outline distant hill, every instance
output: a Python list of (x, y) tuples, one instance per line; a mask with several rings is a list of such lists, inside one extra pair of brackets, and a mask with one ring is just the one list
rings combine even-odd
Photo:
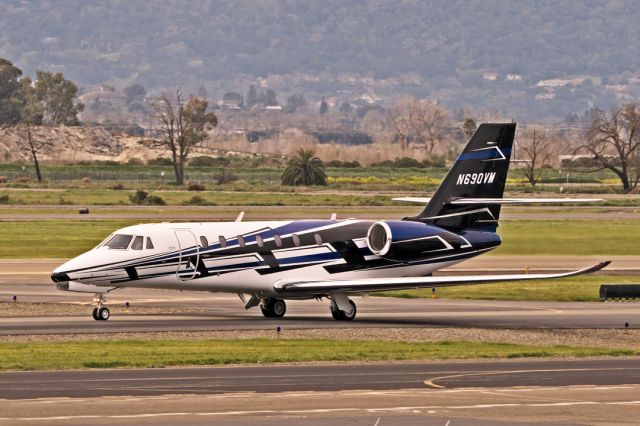
[(477, 1), (381, 1), (277, 1), (273, 0), (161, 1), (38, 1), (4, 0), (0, 5), (0, 56), (9, 59), (31, 76), (38, 69), (59, 70), (82, 86), (142, 84), (151, 92), (178, 85), (192, 90), (203, 89), (216, 100), (231, 89), (244, 95), (250, 82), (258, 82), (275, 90), (282, 104), (292, 92), (302, 92), (309, 101), (334, 95), (341, 102), (360, 98), (388, 103), (403, 93), (438, 99), (451, 108), (468, 107), (505, 113), (516, 118), (534, 119), (580, 112), (593, 105), (607, 106), (617, 100), (640, 96), (640, 38), (638, 32), (640, 1), (538, 1), (530, 2), (487, 0)]

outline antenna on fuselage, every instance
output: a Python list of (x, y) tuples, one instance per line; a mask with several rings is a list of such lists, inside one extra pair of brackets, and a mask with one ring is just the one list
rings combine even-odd
[(235, 222), (241, 222), (243, 219), (245, 212), (243, 211), (241, 211), (235, 220)]

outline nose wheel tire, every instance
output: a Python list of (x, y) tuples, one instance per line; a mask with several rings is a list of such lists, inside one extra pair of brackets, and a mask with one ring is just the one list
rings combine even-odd
[(335, 320), (342, 321), (349, 321), (353, 320), (356, 316), (357, 311), (355, 303), (351, 300), (349, 300), (351, 307), (351, 311), (345, 311), (338, 309), (335, 303), (332, 302), (330, 310), (332, 315)]
[(92, 314), (94, 320), (101, 320), (105, 321), (109, 319), (110, 317), (110, 312), (108, 308), (104, 307), (98, 308), (97, 307), (93, 309)]
[(264, 317), (269, 318), (281, 318), (285, 315), (286, 311), (286, 305), (284, 300), (278, 299), (274, 299), (270, 298), (265, 301), (261, 306), (262, 313)]

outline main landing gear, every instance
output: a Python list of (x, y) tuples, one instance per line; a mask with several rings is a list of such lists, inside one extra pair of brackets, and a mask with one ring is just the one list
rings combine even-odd
[(94, 302), (96, 306), (94, 308), (92, 312), (92, 317), (93, 315), (94, 320), (101, 320), (105, 321), (109, 319), (110, 315), (109, 309), (102, 304), (106, 303), (106, 297), (105, 297), (104, 293), (96, 293), (94, 297)]
[(280, 299), (270, 298), (265, 299), (261, 305), (262, 315), (267, 318), (281, 318), (285, 315), (286, 311), (286, 305), (284, 300)]
[[(357, 311), (355, 303), (351, 300), (345, 297), (345, 301), (337, 301), (335, 296), (331, 301), (330, 310), (332, 315), (335, 320), (342, 321), (350, 321), (354, 319)], [(345, 307), (345, 303), (346, 301), (346, 310)]]

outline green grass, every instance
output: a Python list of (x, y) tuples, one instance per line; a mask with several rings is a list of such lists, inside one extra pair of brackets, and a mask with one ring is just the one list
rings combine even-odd
[(80, 254), (92, 248), (118, 228), (140, 223), (140, 220), (92, 220), (74, 221), (70, 220), (52, 221), (33, 221), (0, 222), (0, 258), (70, 258)]
[[(236, 206), (381, 206), (405, 206), (408, 204), (393, 201), (390, 196), (376, 195), (364, 195), (316, 193), (258, 192), (247, 193), (242, 191), (233, 192), (229, 191), (197, 191), (175, 190), (148, 191), (150, 195), (159, 196), (169, 205), (189, 205), (191, 198), (197, 195), (203, 199), (205, 205)], [(0, 191), (0, 195), (9, 195), (9, 204), (16, 205), (52, 205), (127, 206), (132, 204), (129, 198), (136, 191), (128, 190), (113, 190), (102, 188), (88, 188), (84, 189), (66, 189), (44, 190), (19, 189), (8, 191)]]
[[(508, 282), (497, 284), (486, 284), (467, 286), (436, 288), (437, 298), (456, 299), (528, 301), (557, 301), (590, 302), (599, 301), (599, 287), (603, 284), (636, 284), (640, 282), (640, 277), (628, 276), (601, 276), (586, 275), (582, 276), (553, 280), (527, 281)], [(377, 296), (385, 296), (407, 298), (432, 298), (432, 292), (430, 288), (421, 289), (378, 293), (371, 294)]]
[(535, 255), (640, 255), (640, 220), (608, 220), (604, 217), (600, 220), (565, 220), (505, 221), (501, 222), (498, 231), (504, 243), (492, 253), (496, 255), (522, 254)]
[[(638, 243), (640, 239), (640, 220), (609, 220), (605, 222), (598, 220), (538, 220), (534, 221), (505, 221), (499, 229), (504, 244), (492, 253), (503, 255), (535, 255), (539, 254), (552, 255), (629, 255), (640, 254)], [(0, 222), (0, 258), (68, 258), (79, 254), (93, 247), (112, 232), (119, 228), (143, 222), (141, 219), (125, 220), (88, 220), (83, 221), (69, 220), (33, 220)]]
[(203, 340), (109, 340), (82, 342), (66, 342), (46, 343), (40, 342), (18, 343), (5, 343), (0, 346), (0, 370), (40, 370), (63, 369), (155, 367), (194, 365), (217, 365), (237, 363), (270, 363), (326, 361), (368, 361), (493, 358), (619, 356), (640, 354), (631, 350), (580, 347), (519, 345), (502, 343), (451, 341), (453, 342), (419, 343), (376, 341), (353, 341), (298, 339), (283, 339), (219, 340), (207, 339)]

